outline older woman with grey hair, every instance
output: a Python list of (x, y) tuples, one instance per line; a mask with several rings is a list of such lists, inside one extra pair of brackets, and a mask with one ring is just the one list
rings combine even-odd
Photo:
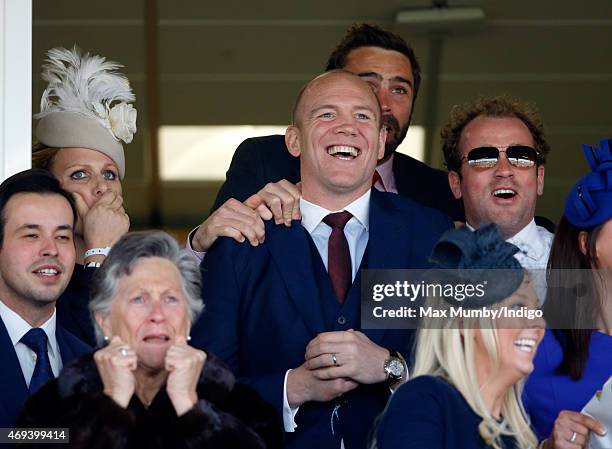
[(202, 309), (199, 268), (189, 253), (179, 247), (173, 238), (163, 232), (127, 234), (118, 241), (94, 277), (90, 308), (96, 324), (96, 333), (99, 343), (106, 345), (93, 354), (67, 367), (57, 379), (49, 383), (28, 401), (18, 422), (25, 427), (70, 427), (70, 448), (101, 447), (107, 448), (242, 447), (248, 448), (280, 447), (282, 427), (273, 409), (248, 387), (236, 384), (233, 375), (218, 359), (187, 344), (191, 325)]

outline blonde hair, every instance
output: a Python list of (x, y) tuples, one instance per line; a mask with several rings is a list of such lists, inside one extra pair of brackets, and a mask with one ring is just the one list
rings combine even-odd
[(42, 143), (35, 143), (32, 148), (32, 168), (42, 169), (44, 170), (51, 171), (52, 163), (60, 148), (49, 147)]
[[(524, 382), (522, 379), (506, 392), (502, 400), (501, 413), (504, 419), (501, 423), (494, 418), (484, 401), (478, 381), (475, 362), (474, 333), (479, 331), (492, 363), (497, 364), (499, 360), (497, 345), (498, 340), (497, 331), (489, 319), (468, 319), (457, 317), (446, 319), (444, 325), (441, 329), (438, 320), (435, 328), (425, 319), (417, 335), (414, 377), (422, 375), (431, 375), (443, 378), (459, 390), (474, 412), (482, 418), (478, 431), (486, 444), (496, 449), (502, 449), (501, 435), (508, 435), (514, 437), (520, 449), (534, 449), (537, 445), (537, 438), (533, 432), (522, 404), (521, 397)], [(431, 298), (428, 301), (432, 307), (441, 309), (448, 306), (443, 299)]]

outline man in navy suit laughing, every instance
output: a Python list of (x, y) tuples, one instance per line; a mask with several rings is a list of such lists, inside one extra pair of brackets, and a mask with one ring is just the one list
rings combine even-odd
[[(283, 415), (287, 448), (365, 448), (368, 431), (375, 416), (383, 410), (391, 387), (405, 380), (407, 374), (401, 355), (408, 356), (412, 330), (360, 330), (360, 268), (424, 268), (432, 246), (444, 231), (452, 226), (451, 220), (438, 211), (424, 207), (409, 199), (371, 189), (372, 177), (378, 160), (383, 155), (387, 129), (382, 123), (380, 105), (371, 88), (362, 79), (348, 72), (338, 70), (325, 73), (311, 81), (300, 93), (294, 109), (293, 123), (287, 130), (285, 137), (289, 151), (300, 158), (302, 178), (301, 221), (295, 220), (290, 228), (266, 222), (266, 240), (256, 247), (223, 237), (212, 246), (202, 264), (205, 312), (192, 330), (193, 343), (222, 357), (242, 381), (249, 383)], [(392, 373), (389, 369), (391, 363), (400, 369)]]

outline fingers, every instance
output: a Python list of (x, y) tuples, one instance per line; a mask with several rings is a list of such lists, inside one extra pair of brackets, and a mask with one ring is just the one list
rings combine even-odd
[(113, 190), (108, 190), (103, 193), (101, 197), (92, 205), (91, 209), (98, 208), (105, 208), (110, 210), (119, 212), (120, 211), (124, 212), (123, 203), (123, 197), (117, 192)]
[(325, 353), (336, 353), (346, 350), (347, 344), (356, 343), (358, 336), (358, 334), (354, 332), (340, 331), (322, 333), (309, 342), (306, 348), (305, 357), (306, 360), (313, 358)]
[(552, 438), (554, 442), (554, 447), (561, 449), (569, 449), (584, 448), (588, 440), (589, 432), (592, 431), (602, 435), (606, 434), (606, 430), (600, 422), (590, 416), (577, 412), (566, 410), (562, 410), (555, 421), (552, 433)]
[(109, 206), (114, 205), (112, 206), (116, 207), (116, 204), (114, 204), (117, 199), (118, 195), (115, 191), (111, 190), (106, 190), (100, 197), (96, 202), (95, 205), (105, 206)]
[(192, 247), (197, 251), (207, 251), (218, 237), (223, 236), (232, 238), (241, 243), (248, 239), (251, 245), (256, 246), (263, 242), (265, 238), (265, 229), (263, 221), (255, 211), (234, 199), (230, 199), (202, 223), (194, 235), (192, 242)]
[(205, 352), (186, 345), (186, 341), (183, 337), (183, 342), (178, 342), (170, 347), (166, 353), (165, 364), (166, 371), (187, 370), (197, 370), (198, 375), (202, 368), (207, 357)]
[(216, 236), (224, 236), (233, 238), (237, 241), (242, 243), (246, 238), (252, 246), (257, 246), (265, 240), (265, 229), (263, 223), (253, 222), (247, 219), (238, 218), (234, 219), (226, 218), (222, 224), (218, 225), (215, 229)]
[(350, 353), (353, 349), (352, 344), (344, 342), (343, 343), (331, 342), (321, 342), (310, 345), (310, 343), (306, 349), (305, 356), (306, 361), (319, 357), (323, 355), (328, 355), (342, 353)]
[(246, 201), (245, 199), (244, 205), (250, 208), (255, 211), (263, 220), (269, 220), (273, 218), (273, 213), (268, 208), (263, 199), (260, 195), (256, 193), (250, 197)]
[(356, 382), (349, 379), (343, 378), (339, 378), (331, 380), (323, 381), (325, 383), (324, 387), (329, 391), (328, 397), (323, 399), (328, 400), (333, 399), (356, 388), (359, 384)]
[[(323, 368), (332, 367), (332, 368), (342, 366), (342, 355), (339, 353), (325, 353), (305, 361), (306, 367), (310, 370), (315, 370)], [(346, 359), (343, 360), (346, 362)]]
[(263, 220), (269, 220), (273, 218), (273, 214), (263, 201), (255, 209), (255, 210)]
[(355, 375), (356, 365), (355, 358), (347, 354), (333, 353), (331, 354), (324, 354), (318, 357), (306, 361), (306, 367), (312, 371), (312, 376), (318, 380), (327, 381), (337, 379), (352, 379)]
[(334, 366), (327, 368), (323, 368), (312, 371), (313, 376), (318, 379), (323, 381), (327, 381), (337, 379), (352, 379), (355, 375), (355, 370), (353, 366), (347, 364), (340, 366)]
[(300, 219), (301, 217), (299, 206), (299, 200), (301, 196), (301, 188), (299, 188), (295, 185), (284, 179), (278, 182), (278, 186), (290, 195), (283, 198), (283, 217), (286, 223), (290, 224), (292, 219)]
[(295, 185), (291, 184), (289, 181), (285, 180), (278, 181), (295, 199), (291, 213), (291, 220), (300, 220), (301, 216), (299, 199), (301, 198), (301, 182), (299, 182)]
[(130, 222), (129, 218), (123, 206), (123, 197), (117, 192), (108, 189), (100, 198), (96, 203), (91, 206), (81, 218), (83, 223), (83, 235), (86, 248), (106, 247), (107, 246), (111, 247), (129, 230)]
[(301, 191), (293, 184), (285, 180), (274, 183), (269, 183), (255, 195), (247, 200), (249, 206), (254, 206), (258, 211), (260, 215), (263, 219), (269, 219), (273, 217), (276, 224), (284, 224), (290, 227), (292, 219), (300, 219), (299, 208), (299, 199), (301, 195)]
[(576, 422), (583, 426), (587, 429), (596, 433), (602, 436), (607, 433), (606, 428), (599, 421), (592, 417), (588, 415), (581, 413), (576, 413), (578, 414), (572, 415), (572, 419)]
[(94, 354), (94, 358), (99, 365), (111, 366), (117, 368), (126, 367), (133, 371), (137, 366), (137, 356), (134, 350), (128, 345), (123, 342), (120, 337), (114, 336), (108, 346), (99, 350)]
[(82, 196), (78, 193), (77, 192), (73, 192), (72, 194), (75, 201), (75, 205), (78, 213), (78, 215), (81, 219), (81, 220), (87, 215), (89, 208), (86, 203)]

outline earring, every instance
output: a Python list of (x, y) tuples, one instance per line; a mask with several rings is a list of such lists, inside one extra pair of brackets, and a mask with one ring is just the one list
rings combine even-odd
[(104, 336), (104, 341), (108, 342), (109, 341), (109, 337), (105, 335)]
[(188, 335), (187, 337), (187, 341), (191, 341), (192, 338), (191, 335)]

